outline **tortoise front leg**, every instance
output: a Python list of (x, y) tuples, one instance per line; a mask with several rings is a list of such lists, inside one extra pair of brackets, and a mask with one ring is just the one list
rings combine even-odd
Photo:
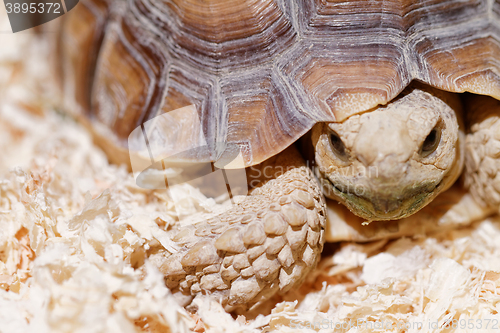
[(474, 199), (483, 207), (498, 210), (500, 202), (500, 101), (488, 96), (472, 95), (468, 95), (465, 100), (468, 128), (465, 146), (465, 185), (470, 191)]
[[(295, 148), (291, 147), (280, 154), (249, 170), (250, 180), (256, 180), (257, 185), (243, 201), (220, 215), (188, 228), (182, 228), (173, 239), (180, 247), (180, 251), (167, 257), (163, 254), (158, 254), (151, 259), (165, 276), (168, 286), (173, 292), (188, 296), (199, 293), (210, 294), (221, 300), (227, 311), (237, 308), (250, 308), (278, 293), (283, 293), (302, 282), (306, 276), (315, 266), (320, 256), (324, 244), (325, 203), (319, 185), (311, 171)], [(272, 175), (272, 179), (264, 179), (266, 175)]]

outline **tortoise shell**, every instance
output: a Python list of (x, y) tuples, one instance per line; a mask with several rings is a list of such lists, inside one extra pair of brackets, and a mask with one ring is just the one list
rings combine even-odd
[(500, 1), (472, 0), (381, 1), (345, 0), (135, 0), (127, 3), (104, 0), (84, 0), (65, 20), (60, 47), (66, 104), (87, 115), (96, 131), (105, 141), (126, 151), (130, 132), (159, 115), (193, 104), (196, 108), (204, 136), (211, 149), (197, 152), (187, 159), (216, 161), (224, 155), (225, 147), (215, 143), (224, 142), (240, 147), (244, 166), (256, 165), (286, 148), (318, 122), (340, 122), (348, 117), (388, 102), (396, 96), (414, 79), (446, 91), (484, 94), (500, 99)]

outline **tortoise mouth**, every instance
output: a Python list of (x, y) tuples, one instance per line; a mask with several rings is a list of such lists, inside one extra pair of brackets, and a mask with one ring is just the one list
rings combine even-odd
[[(399, 188), (395, 188), (393, 193), (400, 193), (399, 195), (395, 194), (387, 195), (388, 190), (387, 188), (380, 192), (376, 191), (372, 192), (368, 195), (358, 190), (336, 184), (329, 179), (325, 178), (327, 191), (325, 195), (341, 202), (347, 206), (354, 214), (369, 221), (384, 220), (395, 220), (410, 216), (428, 204), (436, 194), (436, 190), (441, 186), (442, 180), (436, 183), (425, 183), (409, 189), (403, 190)], [(323, 189), (325, 192), (325, 184), (323, 184)]]

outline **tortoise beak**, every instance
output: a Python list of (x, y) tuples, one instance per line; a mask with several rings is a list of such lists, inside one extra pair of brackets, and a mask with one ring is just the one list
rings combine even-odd
[[(363, 194), (344, 190), (339, 186), (335, 186), (329, 179), (328, 182), (331, 186), (327, 185), (327, 189), (333, 190), (333, 198), (342, 201), (354, 214), (371, 221), (393, 220), (406, 217), (421, 209), (440, 191), (436, 191), (442, 182), (434, 182), (424, 183), (411, 189), (405, 189), (397, 188), (399, 191), (389, 186), (384, 186), (376, 190), (365, 190)], [(332, 197), (330, 194), (326, 196)]]
[(401, 200), (387, 199), (378, 199), (371, 202), (373, 206), (373, 209), (376, 215), (390, 217), (392, 220), (396, 216), (400, 215), (399, 212), (402, 205), (402, 204)]

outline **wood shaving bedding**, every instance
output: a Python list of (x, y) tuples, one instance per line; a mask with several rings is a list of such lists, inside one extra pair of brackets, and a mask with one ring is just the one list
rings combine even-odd
[[(148, 248), (160, 245), (169, 250), (174, 250), (168, 234), (169, 226), (176, 222), (175, 204), (165, 192), (144, 190), (136, 186), (132, 176), (125, 168), (109, 164), (103, 153), (94, 145), (88, 133), (70, 118), (53, 110), (50, 99), (50, 75), (41, 60), (50, 56), (49, 50), (30, 33), (0, 36), (0, 150), (0, 266), (0, 332), (248, 332), (449, 332), (496, 331), (500, 329), (500, 219), (496, 217), (481, 221), (468, 228), (432, 234), (425, 238), (386, 240), (362, 244), (351, 243), (327, 244), (319, 266), (302, 287), (282, 297), (275, 297), (256, 312), (237, 317), (225, 312), (217, 302), (205, 296), (195, 298), (191, 313), (179, 306), (164, 284), (163, 277), (153, 265), (143, 259)], [(217, 211), (221, 206), (186, 184), (182, 203), (176, 203), (183, 216)], [(0, 16), (0, 28), (6, 30), (6, 20)]]

